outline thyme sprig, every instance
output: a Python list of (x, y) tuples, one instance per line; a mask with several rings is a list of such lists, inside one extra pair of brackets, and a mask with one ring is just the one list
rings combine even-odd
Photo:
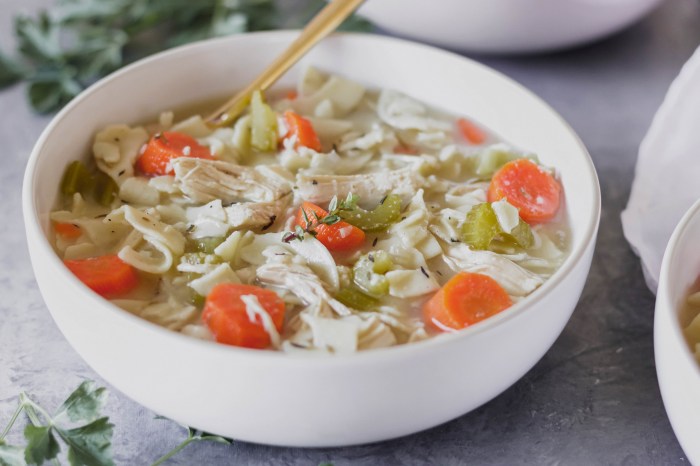
[(301, 208), (301, 211), (304, 222), (304, 226), (296, 225), (294, 231), (286, 232), (282, 239), (286, 243), (296, 240), (303, 241), (306, 233), (314, 237), (319, 233), (315, 229), (320, 225), (332, 225), (341, 221), (340, 211), (351, 211), (357, 208), (357, 204), (359, 197), (350, 191), (344, 200), (339, 201), (337, 196), (333, 196), (329, 204), (327, 214), (321, 217), (313, 209), (311, 213), (314, 218), (312, 220), (307, 212), (307, 209)]

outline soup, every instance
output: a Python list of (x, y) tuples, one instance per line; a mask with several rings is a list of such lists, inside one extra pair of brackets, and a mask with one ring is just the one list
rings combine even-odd
[(62, 178), (60, 204), (52, 214), (55, 249), (69, 269), (86, 285), (124, 310), (174, 331), (235, 346), (286, 351), (345, 353), (409, 343), (465, 328), (500, 312), (532, 293), (557, 270), (567, 256), (568, 236), (562, 190), (555, 171), (539, 163), (536, 155), (513, 148), (473, 121), (444, 113), (393, 90), (371, 90), (355, 82), (311, 68), (302, 75), (297, 89), (266, 102), (260, 93), (254, 94), (249, 110), (230, 127), (212, 128), (198, 114), (175, 123), (172, 112), (163, 113), (157, 121), (138, 126), (112, 125), (95, 134), (91, 160), (72, 162)]

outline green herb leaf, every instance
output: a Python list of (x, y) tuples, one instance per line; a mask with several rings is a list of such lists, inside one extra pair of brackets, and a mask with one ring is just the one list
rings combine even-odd
[(102, 417), (86, 425), (71, 429), (63, 429), (56, 427), (56, 430), (69, 447), (68, 454), (68, 460), (72, 466), (113, 466), (111, 447), (113, 428), (107, 417)]
[(25, 71), (19, 62), (0, 52), (0, 88), (8, 86), (18, 81), (24, 77)]
[(25, 427), (24, 436), (27, 441), (27, 445), (25, 449), (25, 459), (28, 464), (34, 464), (41, 465), (45, 461), (51, 460), (56, 457), (60, 450), (59, 444), (53, 434), (51, 426), (35, 426), (30, 424)]
[(59, 408), (54, 417), (54, 422), (59, 422), (66, 417), (73, 422), (80, 422), (91, 423), (100, 417), (100, 412), (106, 402), (107, 394), (105, 387), (97, 387), (95, 382), (86, 380), (74, 391), (68, 397)]
[(25, 460), (24, 453), (24, 449), (20, 447), (5, 444), (4, 441), (0, 441), (0, 466), (24, 466), (27, 464)]
[(74, 74), (70, 68), (66, 68), (61, 70), (48, 70), (36, 75), (30, 83), (28, 89), (28, 94), (31, 105), (38, 113), (47, 113), (53, 111), (67, 103), (82, 90), (80, 83), (74, 79)]
[(337, 196), (333, 196), (333, 197), (330, 202), (328, 208), (329, 212), (333, 212), (337, 210), (338, 208), (338, 200)]
[(26, 16), (19, 16), (15, 18), (14, 25), (20, 51), (29, 58), (44, 62), (55, 63), (62, 63), (63, 59), (60, 45), (58, 28), (56, 23), (52, 21), (47, 12), (41, 12), (36, 20)]

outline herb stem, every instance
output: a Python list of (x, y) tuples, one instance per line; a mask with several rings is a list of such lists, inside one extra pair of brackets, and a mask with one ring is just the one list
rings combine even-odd
[(53, 424), (53, 420), (51, 416), (40, 406), (36, 403), (23, 392), (20, 392), (20, 402), (24, 406), (28, 416), (33, 425), (38, 426), (42, 425), (35, 411), (37, 411), (44, 417), (48, 424)]
[(25, 405), (21, 403), (19, 403), (9, 422), (0, 435), (0, 443), (5, 438), (18, 418), (23, 409), (24, 409)]
[(170, 451), (156, 460), (151, 466), (158, 466), (162, 464), (166, 461), (174, 456), (178, 453), (193, 441), (197, 440), (199, 439), (195, 437), (190, 436)]

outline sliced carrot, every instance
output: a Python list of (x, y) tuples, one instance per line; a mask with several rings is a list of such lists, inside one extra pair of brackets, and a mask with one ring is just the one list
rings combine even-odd
[(530, 160), (526, 159), (519, 159), (507, 163), (496, 172), (492, 178), (488, 192), (488, 202), (494, 202), (503, 198), (518, 209), (521, 217), (525, 222), (532, 224), (547, 222), (555, 216), (559, 208), (560, 203), (561, 185), (551, 174)]
[(137, 159), (137, 168), (146, 176), (173, 175), (173, 170), (170, 164), (172, 159), (185, 156), (190, 157), (206, 159), (213, 159), (209, 148), (200, 144), (192, 137), (186, 134), (175, 132), (162, 132), (152, 137), (147, 144), (143, 154)]
[(85, 259), (75, 260), (64, 260), (64, 263), (69, 270), (88, 287), (97, 293), (105, 297), (116, 297), (127, 293), (136, 287), (139, 281), (136, 270), (130, 265), (124, 262), (114, 254)]
[(446, 283), (423, 307), (423, 311), (425, 322), (439, 330), (452, 329), (457, 330), (467, 327), (498, 313), (512, 305), (512, 300), (502, 287), (493, 279), (486, 275), (476, 273), (460, 272)]
[(260, 349), (268, 347), (271, 341), (260, 317), (256, 316), (254, 322), (249, 318), (245, 304), (240, 296), (249, 295), (254, 295), (270, 316), (277, 331), (281, 331), (284, 322), (285, 308), (284, 301), (273, 291), (255, 286), (229, 283), (223, 283), (214, 287), (207, 297), (202, 314), (202, 320), (208, 327), (214, 336), (217, 342), (235, 346)]
[(56, 234), (67, 240), (74, 240), (78, 238), (82, 235), (82, 231), (79, 226), (71, 223), (55, 222), (54, 225), (54, 230)]
[[(296, 216), (295, 224), (300, 226), (304, 229), (313, 229), (316, 233), (316, 237), (328, 250), (335, 251), (346, 251), (354, 249), (362, 245), (365, 239), (365, 233), (360, 229), (342, 220), (331, 225), (323, 224), (319, 224), (316, 219), (316, 215), (320, 219), (329, 214), (324, 209), (310, 202), (303, 202)], [(306, 216), (310, 221), (311, 225), (308, 225), (304, 216), (303, 212), (306, 212)]]
[(286, 137), (296, 136), (297, 140), (297, 147), (302, 146), (307, 147), (316, 151), (321, 151), (321, 143), (311, 123), (308, 119), (302, 117), (296, 113), (288, 109), (284, 114), (286, 124), (288, 128), (288, 132)]
[(476, 145), (480, 145), (486, 140), (487, 136), (485, 132), (481, 128), (470, 121), (464, 118), (459, 118), (457, 121), (457, 125), (460, 132), (465, 139), (471, 143)]
[(399, 143), (394, 149), (394, 153), (398, 154), (402, 154), (413, 155), (417, 154), (419, 152), (417, 150), (409, 146)]
[(286, 98), (289, 100), (295, 100), (298, 96), (298, 92), (295, 90), (289, 90), (286, 94)]

